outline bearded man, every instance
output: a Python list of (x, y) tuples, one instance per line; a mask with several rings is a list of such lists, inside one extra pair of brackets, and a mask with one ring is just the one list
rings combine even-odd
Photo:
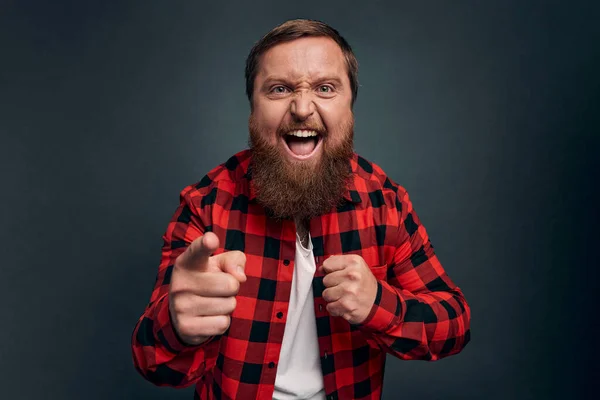
[(353, 153), (353, 105), (358, 92), (358, 64), (350, 46), (332, 27), (314, 20), (291, 20), (273, 29), (253, 47), (246, 62), (246, 88), (251, 110), (249, 121), (250, 148), (237, 154), (182, 191), (180, 204), (167, 228), (157, 278), (150, 302), (135, 328), (132, 339), (133, 361), (138, 371), (155, 385), (181, 387), (195, 384), (196, 399), (380, 399), (386, 353), (407, 360), (437, 360), (460, 352), (470, 339), (470, 309), (460, 289), (449, 278), (438, 259), (405, 189), (386, 176), (380, 167)]

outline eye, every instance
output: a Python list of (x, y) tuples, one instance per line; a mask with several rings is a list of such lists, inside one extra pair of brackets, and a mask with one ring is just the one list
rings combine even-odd
[(328, 94), (332, 93), (334, 88), (329, 85), (320, 85), (317, 90), (319, 93)]
[(288, 92), (288, 90), (285, 86), (279, 85), (272, 87), (270, 91), (270, 92), (276, 94), (283, 94)]

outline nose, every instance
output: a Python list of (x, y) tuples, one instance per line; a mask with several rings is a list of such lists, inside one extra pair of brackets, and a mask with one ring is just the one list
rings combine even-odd
[(290, 107), (290, 111), (293, 117), (298, 120), (303, 121), (307, 119), (314, 113), (315, 109), (315, 105), (310, 95), (302, 91), (295, 94), (295, 95), (291, 102)]

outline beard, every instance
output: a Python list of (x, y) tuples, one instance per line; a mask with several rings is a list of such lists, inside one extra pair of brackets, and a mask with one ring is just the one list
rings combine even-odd
[(282, 126), (277, 130), (277, 141), (287, 132), (296, 129), (316, 130), (321, 136), (321, 157), (317, 160), (291, 161), (278, 144), (273, 145), (268, 141), (251, 114), (249, 121), (249, 144), (252, 152), (251, 161), (252, 178), (258, 202), (268, 210), (273, 218), (292, 218), (304, 220), (318, 216), (330, 211), (340, 203), (352, 173), (349, 161), (353, 153), (353, 129), (354, 121), (352, 116), (338, 127), (342, 136), (341, 142), (332, 144), (328, 133), (322, 125), (304, 123)]

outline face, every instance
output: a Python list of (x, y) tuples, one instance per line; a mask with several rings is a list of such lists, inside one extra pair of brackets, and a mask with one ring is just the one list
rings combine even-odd
[(324, 140), (331, 147), (338, 145), (343, 141), (349, 121), (353, 118), (351, 106), (352, 93), (344, 56), (341, 49), (332, 39), (325, 37), (308, 37), (277, 45), (262, 55), (254, 85), (252, 118), (263, 140), (278, 147), (281, 155), (293, 164), (303, 163), (315, 165), (322, 156)]
[(352, 93), (344, 55), (335, 41), (325, 37), (308, 37), (276, 45), (262, 55), (254, 85), (252, 111), (249, 122), (251, 147), (253, 151), (253, 172), (259, 200), (270, 208), (280, 210), (275, 214), (312, 216), (324, 211), (340, 198), (348, 175), (348, 160), (352, 154), (353, 121), (352, 104)]

